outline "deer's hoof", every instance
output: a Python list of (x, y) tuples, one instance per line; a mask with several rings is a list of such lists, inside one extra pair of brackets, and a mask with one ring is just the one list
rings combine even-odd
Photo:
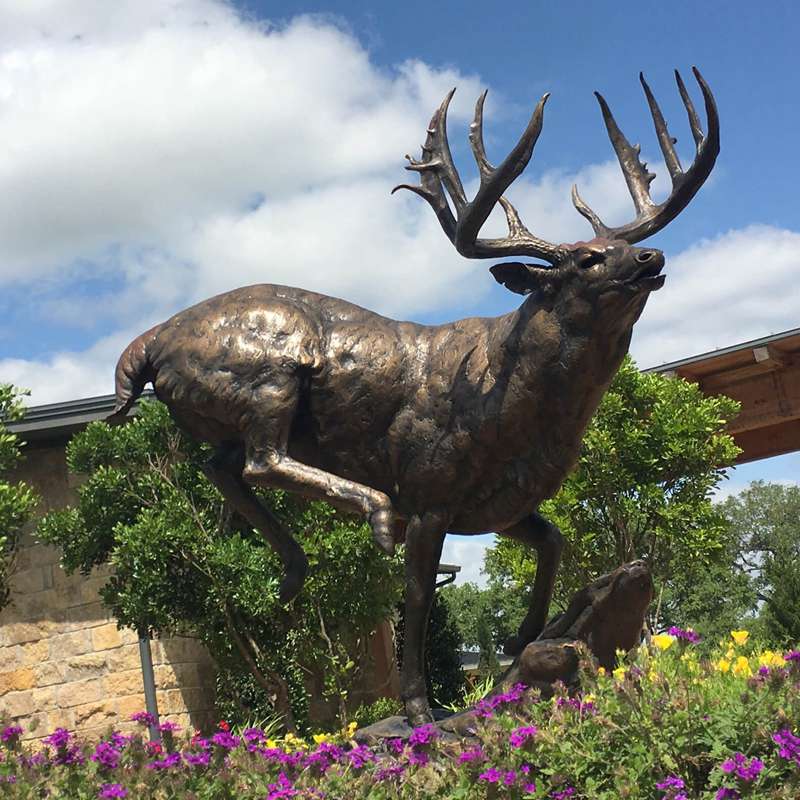
[(374, 539), (379, 548), (385, 553), (392, 557), (395, 553), (396, 545), (394, 535), (394, 515), (391, 510), (385, 509), (380, 509), (371, 513), (369, 517), (369, 523), (372, 529)]

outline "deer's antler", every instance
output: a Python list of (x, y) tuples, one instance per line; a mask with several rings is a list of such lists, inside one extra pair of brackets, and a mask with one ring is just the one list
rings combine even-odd
[[(502, 163), (496, 169), (487, 160), (483, 142), (483, 111), (486, 91), (478, 99), (469, 136), (471, 146), (480, 174), (480, 186), (473, 200), (467, 201), (463, 186), (452, 159), (446, 133), (447, 111), (455, 90), (449, 92), (431, 120), (420, 160), (406, 156), (409, 162), (406, 169), (420, 173), (420, 185), (401, 184), (392, 190), (405, 188), (423, 197), (432, 207), (445, 233), (462, 256), (476, 258), (490, 258), (519, 255), (541, 258), (555, 265), (566, 257), (568, 250), (534, 236), (522, 223), (516, 210), (502, 194), (528, 164), (542, 127), (543, 109), (550, 94), (545, 94), (537, 105), (529, 122), (519, 141)], [(478, 239), (479, 232), (497, 202), (505, 211), (508, 227), (508, 236), (496, 239)], [(448, 194), (456, 211), (455, 217), (447, 199)]]
[(597, 215), (581, 198), (575, 186), (571, 192), (574, 206), (591, 224), (597, 236), (612, 239), (621, 239), (633, 244), (659, 231), (675, 218), (690, 201), (710, 174), (719, 151), (719, 121), (715, 101), (710, 89), (697, 68), (693, 67), (693, 72), (702, 92), (708, 120), (708, 134), (703, 134), (697, 114), (679, 72), (675, 71), (678, 88), (689, 118), (689, 123), (696, 146), (696, 157), (688, 170), (683, 171), (674, 146), (677, 140), (671, 137), (660, 109), (646, 81), (640, 72), (640, 78), (654, 122), (659, 144), (672, 180), (672, 192), (662, 204), (655, 204), (650, 197), (649, 187), (655, 175), (647, 171), (647, 165), (639, 160), (640, 146), (631, 146), (619, 128), (604, 98), (595, 91), (612, 145), (615, 151), (636, 209), (637, 215), (633, 222), (614, 228), (607, 227)]

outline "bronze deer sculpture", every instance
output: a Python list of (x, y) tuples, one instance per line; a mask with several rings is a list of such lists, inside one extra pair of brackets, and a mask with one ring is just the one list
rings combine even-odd
[[(308, 564), (301, 547), (258, 500), (251, 486), (275, 487), (321, 499), (366, 516), (379, 546), (391, 554), (397, 541), (405, 540), (406, 624), (401, 692), (412, 725), (432, 719), (425, 691), (423, 649), (438, 564), (446, 532), (468, 535), (495, 532), (536, 548), (537, 566), (529, 611), (509, 649), (516, 654), (539, 634), (545, 623), (562, 547), (561, 533), (535, 510), (542, 501), (552, 496), (576, 461), (585, 428), (628, 349), (633, 326), (652, 291), (662, 286), (663, 253), (631, 245), (662, 229), (688, 204), (710, 173), (719, 150), (718, 116), (711, 90), (695, 68), (709, 123), (706, 135), (679, 74), (675, 74), (696, 145), (695, 161), (683, 172), (660, 109), (643, 76), (641, 80), (673, 187), (667, 200), (655, 205), (648, 192), (653, 176), (620, 131), (602, 95), (595, 95), (637, 212), (633, 222), (616, 228), (606, 226), (573, 189), (573, 203), (593, 226), (596, 239), (555, 246), (531, 234), (503, 193), (528, 164), (542, 126), (545, 94), (516, 146), (498, 168), (487, 162), (482, 133), (484, 94), (478, 101), (469, 139), (481, 175), (476, 197), (468, 202), (450, 153), (445, 129), (450, 92), (431, 120), (422, 157), (406, 167), (420, 174), (420, 186), (405, 186), (429, 201), (444, 231), (461, 255), (468, 257), (530, 256), (550, 264), (502, 263), (490, 268), (497, 281), (527, 298), (516, 311), (496, 318), (469, 318), (435, 327), (391, 320), (347, 302), (300, 289), (262, 284), (237, 289), (197, 304), (137, 337), (120, 357), (116, 372), (116, 419), (125, 415), (148, 381), (183, 430), (217, 447), (206, 473), (228, 502), (277, 550), (285, 569), (280, 598), (288, 602), (301, 589)], [(509, 235), (494, 240), (477, 236), (496, 203), (505, 210)]]

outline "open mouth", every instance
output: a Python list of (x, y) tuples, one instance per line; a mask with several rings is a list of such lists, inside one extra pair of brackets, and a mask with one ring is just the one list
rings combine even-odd
[(662, 253), (651, 251), (652, 255), (628, 282), (636, 287), (653, 291), (662, 287), (666, 276), (662, 275), (661, 272), (665, 264), (665, 260)]

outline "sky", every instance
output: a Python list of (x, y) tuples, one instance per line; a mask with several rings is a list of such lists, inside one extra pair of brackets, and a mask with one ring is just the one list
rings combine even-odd
[[(552, 92), (532, 162), (508, 193), (530, 229), (554, 242), (592, 238), (590, 227), (571, 207), (568, 190), (577, 182), (586, 201), (613, 225), (631, 220), (634, 212), (591, 92), (601, 90), (630, 141), (637, 141), (656, 172), (655, 199), (663, 198), (668, 185), (637, 73), (643, 69), (660, 102), (685, 165), (693, 159), (692, 139), (671, 73), (679, 67), (699, 108), (703, 107), (689, 67), (696, 63), (713, 89), (721, 116), (722, 150), (712, 177), (680, 217), (648, 242), (667, 254), (667, 284), (651, 298), (634, 334), (631, 352), (643, 368), (800, 326), (800, 221), (794, 195), (800, 174), (796, 132), (800, 126), (800, 10), (794, 2), (658, 3), (510, 0), (490, 9), (485, 3), (406, 0), (402, 3), (168, 0), (0, 0), (0, 285), (0, 380), (31, 388), (33, 405), (112, 393), (115, 360), (133, 336), (194, 302), (235, 287), (258, 282), (291, 284), (346, 298), (390, 316), (434, 324), (464, 316), (504, 314), (520, 300), (494, 282), (484, 261), (467, 261), (453, 251), (426, 204), (410, 193), (388, 193), (406, 178), (403, 154), (417, 154), (429, 117), (450, 87), (458, 87), (449, 119), (449, 140), (469, 193), (477, 184), (466, 136), (475, 98), (487, 87), (485, 134), (489, 157), (498, 162), (513, 145), (541, 94)], [(800, 457), (795, 454), (736, 469), (722, 491), (731, 493), (756, 478), (796, 481)], [(478, 578), (484, 540), (450, 539), (444, 558), (463, 565), (463, 578)], [(501, 231), (501, 220), (491, 218), (486, 228)]]

